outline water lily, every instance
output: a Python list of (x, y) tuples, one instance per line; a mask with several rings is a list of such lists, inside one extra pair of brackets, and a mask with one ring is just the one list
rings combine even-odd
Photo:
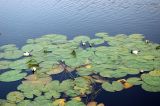
[(28, 52), (24, 52), (23, 55), (26, 56), (30, 56), (30, 53)]
[(150, 41), (149, 40), (145, 40), (145, 43), (149, 43)]
[(82, 46), (86, 46), (86, 42), (82, 42)]
[(32, 67), (32, 69), (31, 69), (33, 73), (38, 69), (36, 67)]
[(137, 50), (131, 50), (132, 55), (133, 54), (137, 54), (136, 55), (141, 51)]
[(144, 70), (140, 70), (140, 74), (144, 73)]

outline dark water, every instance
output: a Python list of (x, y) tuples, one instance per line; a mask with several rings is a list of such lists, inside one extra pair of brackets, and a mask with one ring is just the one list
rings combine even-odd
[[(54, 33), (64, 34), (71, 38), (77, 35), (82, 35), (80, 34), (88, 35), (92, 37), (97, 32), (107, 32), (111, 35), (122, 33), (126, 34), (139, 33), (144, 34), (147, 39), (160, 44), (160, 0), (13, 0), (0, 0), (0, 45), (11, 43), (15, 43), (19, 46), (22, 46), (28, 38), (35, 38), (45, 34)], [(122, 91), (123, 92), (110, 93), (102, 91), (97, 97), (96, 100), (100, 102), (104, 102), (108, 106), (138, 106), (142, 105), (151, 106), (160, 106), (159, 97), (160, 99), (160, 93), (151, 93), (143, 91), (140, 87), (134, 87), (130, 89)], [(17, 82), (9, 83), (0, 83), (0, 99), (5, 97), (8, 92), (12, 90), (16, 90), (16, 86), (21, 82)]]

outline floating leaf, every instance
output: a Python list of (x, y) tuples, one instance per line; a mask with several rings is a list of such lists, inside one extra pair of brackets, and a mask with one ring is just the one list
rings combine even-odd
[(25, 58), (17, 60), (16, 60), (12, 62), (9, 64), (9, 68), (14, 69), (28, 69), (27, 60), (28, 62), (29, 58)]
[(160, 78), (160, 70), (155, 70), (148, 73), (152, 76), (159, 76)]
[(56, 106), (65, 106), (65, 99), (55, 99), (57, 100), (53, 101), (53, 105)]
[(154, 92), (160, 92), (160, 77), (158, 76), (152, 76), (152, 73), (151, 76), (148, 72), (148, 74), (142, 74), (141, 76), (142, 82), (143, 80), (142, 87), (143, 89), (147, 91)]
[(66, 105), (67, 106), (86, 106), (84, 103), (76, 100), (71, 100), (67, 102)]
[(1, 106), (16, 106), (16, 104), (14, 103), (6, 102)]
[(44, 48), (40, 45), (36, 44), (29, 44), (27, 45), (26, 45), (22, 47), (22, 51), (27, 52), (35, 51), (39, 51), (43, 49)]
[(3, 57), (6, 59), (15, 59), (19, 58), (23, 56), (23, 52), (19, 50), (11, 50), (13, 51), (9, 50), (11, 51), (5, 51)]
[(104, 43), (104, 40), (103, 39), (95, 38), (97, 39), (93, 39), (88, 42), (91, 43), (92, 45), (92, 43), (97, 45), (100, 44)]
[(115, 91), (119, 91), (123, 90), (123, 86), (120, 82), (114, 81), (113, 80), (112, 85)]
[(11, 62), (12, 61), (2, 60), (4, 61), (0, 61), (0, 69), (5, 69), (9, 68), (9, 66)]
[(101, 33), (96, 33), (95, 36), (104, 38), (109, 36), (108, 33), (104, 32), (99, 32)]
[(109, 83), (109, 82), (105, 82), (102, 84), (102, 88), (107, 91), (112, 92), (114, 92), (114, 88), (113, 88), (112, 84)]
[(111, 92), (120, 91), (123, 89), (123, 85), (119, 82), (115, 81), (113, 81), (111, 85), (109, 82), (105, 82), (102, 84), (102, 88), (107, 91)]
[(57, 74), (62, 72), (63, 70), (64, 72), (64, 67), (62, 65), (58, 65), (54, 67), (55, 68), (49, 69), (51, 70), (46, 73), (50, 75), (53, 74)]
[(20, 92), (16, 91), (14, 91), (7, 94), (7, 100), (14, 102), (17, 102), (15, 103), (22, 101), (24, 99), (24, 95)]
[(132, 78), (128, 78), (127, 81), (129, 83), (135, 85), (140, 85), (142, 82), (140, 78), (136, 77), (130, 77)]
[(27, 106), (31, 105), (31, 101), (29, 100), (24, 100), (20, 102), (16, 105), (19, 106)]
[(73, 40), (74, 42), (78, 42), (78, 43), (82, 42), (86, 42), (90, 40), (91, 39), (87, 36), (76, 36)]
[(12, 70), (5, 72), (0, 75), (0, 81), (7, 82), (9, 82), (19, 80), (23, 78), (28, 74), (26, 73), (21, 73), (21, 70)]
[(6, 44), (8, 45), (4, 45), (0, 47), (0, 50), (4, 51), (17, 50), (18, 49), (15, 44)]
[(58, 92), (56, 91), (50, 91), (45, 93), (45, 96), (47, 99), (51, 99), (53, 97), (54, 98), (58, 98), (62, 95)]

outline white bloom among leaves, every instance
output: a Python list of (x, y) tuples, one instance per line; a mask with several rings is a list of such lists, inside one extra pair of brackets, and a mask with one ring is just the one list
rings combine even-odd
[(32, 71), (36, 72), (35, 71), (37, 70), (36, 67), (32, 67)]
[(132, 55), (133, 54), (137, 54), (136, 55), (141, 51), (137, 50), (131, 50)]
[(26, 56), (30, 56), (30, 53), (28, 52), (24, 52), (23, 55)]

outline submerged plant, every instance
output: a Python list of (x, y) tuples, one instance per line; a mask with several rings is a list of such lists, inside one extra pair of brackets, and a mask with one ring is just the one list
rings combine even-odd
[[(91, 39), (89, 36), (82, 35), (74, 37), (72, 40), (68, 40), (66, 36), (58, 34), (53, 34), (43, 35), (42, 37), (33, 39), (28, 39), (26, 43), (28, 43), (20, 48), (18, 48), (13, 44), (4, 45), (0, 47), (0, 82), (10, 82), (20, 80), (23, 82), (17, 87), (18, 91), (10, 92), (7, 96), (7, 100), (0, 100), (0, 105), (5, 106), (9, 105), (10, 106), (45, 106), (67, 106), (84, 106), (88, 104), (87, 106), (104, 106), (104, 104), (98, 104), (95, 102), (85, 103), (84, 100), (88, 95), (97, 94), (95, 86), (97, 83), (101, 85), (101, 89), (103, 89), (108, 92), (115, 92), (131, 88), (131, 87), (140, 85), (145, 91), (154, 92), (160, 92), (160, 54), (159, 44), (144, 41), (144, 36), (140, 34), (130, 34), (132, 35), (119, 34), (115, 36), (109, 36), (108, 33), (103, 32), (101, 33), (95, 33), (96, 38)], [(62, 80), (55, 80), (54, 77), (61, 75)], [(65, 79), (64, 74), (69, 74), (69, 79)], [(137, 77), (130, 77), (131, 74)], [(26, 73), (31, 73), (29, 75)], [(107, 45), (104, 44), (107, 42)]]

